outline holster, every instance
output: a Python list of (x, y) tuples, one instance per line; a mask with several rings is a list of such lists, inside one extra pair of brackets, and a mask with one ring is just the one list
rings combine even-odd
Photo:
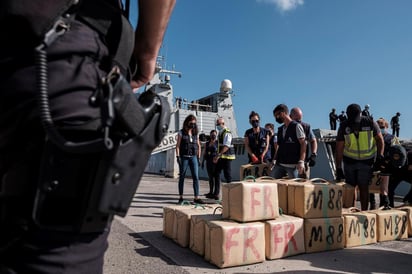
[[(101, 104), (102, 116), (112, 117), (105, 122), (111, 128), (110, 135), (114, 145), (112, 149), (98, 152), (84, 152), (65, 150), (51, 141), (47, 142), (42, 161), (39, 184), (36, 195), (33, 216), (35, 223), (41, 227), (56, 230), (85, 232), (100, 231), (104, 229), (114, 214), (121, 216), (125, 216), (131, 203), (152, 151), (160, 143), (168, 128), (170, 116), (170, 107), (166, 99), (150, 91), (144, 92), (136, 98), (133, 94), (130, 86), (118, 70), (114, 69), (107, 77), (100, 92), (97, 96), (97, 101)], [(88, 132), (75, 132), (74, 136), (86, 137)], [(73, 138), (73, 133), (68, 135)]]

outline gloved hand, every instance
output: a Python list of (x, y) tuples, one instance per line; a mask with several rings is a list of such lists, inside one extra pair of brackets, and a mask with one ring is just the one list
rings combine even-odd
[(252, 153), (251, 160), (253, 164), (255, 164), (259, 163), (259, 159), (253, 154)]
[(204, 159), (201, 163), (201, 168), (204, 169), (204, 161), (205, 163)]
[(342, 168), (337, 168), (336, 171), (336, 179), (337, 181), (341, 181), (341, 180), (345, 179), (344, 173)]
[(181, 160), (180, 156), (176, 156), (176, 159), (179, 166), (180, 167), (182, 163)]
[(383, 155), (377, 155), (375, 162), (373, 167), (374, 171), (379, 171), (385, 168), (385, 160)]
[(308, 161), (309, 168), (310, 167), (311, 167), (315, 166), (316, 162), (316, 157), (317, 157), (316, 153), (312, 153)]
[(201, 167), (200, 157), (197, 158), (198, 162), (198, 167)]

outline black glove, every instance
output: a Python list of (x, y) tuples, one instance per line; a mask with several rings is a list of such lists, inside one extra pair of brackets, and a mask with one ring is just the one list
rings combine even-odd
[(176, 156), (176, 157), (177, 162), (180, 168), (181, 165), (181, 160), (180, 156)]
[(204, 161), (205, 163), (204, 159), (201, 164), (201, 168), (204, 169)]
[(383, 155), (377, 155), (376, 160), (373, 167), (374, 171), (379, 171), (385, 168), (385, 160)]
[(198, 162), (198, 167), (201, 167), (200, 157), (197, 158)]
[(336, 171), (336, 179), (337, 181), (341, 181), (341, 180), (345, 179), (344, 173), (342, 168), (337, 168)]
[(308, 161), (309, 168), (310, 167), (311, 167), (315, 166), (316, 162), (316, 157), (317, 157), (316, 153), (312, 153)]

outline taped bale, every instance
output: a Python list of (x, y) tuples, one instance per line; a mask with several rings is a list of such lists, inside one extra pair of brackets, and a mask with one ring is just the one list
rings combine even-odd
[(176, 216), (173, 234), (173, 240), (181, 246), (184, 247), (188, 247), (190, 240), (190, 234), (191, 218), (195, 215), (201, 215), (212, 214), (215, 212), (215, 208), (220, 206), (216, 204), (206, 205), (199, 206), (189, 209), (175, 209), (175, 216)]
[(163, 207), (163, 236), (164, 236), (171, 239), (175, 238), (174, 232), (175, 228), (173, 227), (177, 224), (175, 223), (176, 217), (175, 210), (178, 209), (188, 209), (195, 208), (193, 207), (195, 206), (188, 203), (187, 204), (181, 205), (172, 205)]
[(412, 206), (402, 206), (395, 209), (406, 211), (405, 212), (407, 213), (408, 223), (408, 236), (412, 236)]
[(370, 213), (366, 211), (361, 212), (353, 212), (343, 213), (344, 220), (345, 236), (345, 247), (351, 247), (372, 244), (377, 242), (377, 225), (376, 214)]
[[(202, 256), (204, 256), (205, 250), (205, 226), (207, 221), (217, 220), (221, 220), (223, 215), (219, 214), (207, 214), (205, 215), (192, 215), (191, 219), (190, 230), (190, 241), (189, 246), (192, 251)], [(216, 208), (218, 209), (220, 214), (221, 213), (221, 209)]]
[(390, 209), (392, 210), (383, 210), (377, 209), (379, 210), (374, 210), (368, 211), (377, 215), (377, 241), (379, 242), (395, 240), (406, 239), (408, 236), (408, 221), (407, 212), (400, 210)]
[(263, 262), (265, 259), (265, 240), (264, 223), (260, 222), (239, 223), (228, 220), (222, 220), (220, 221), (207, 221), (205, 228), (205, 260), (221, 268), (251, 264)]
[(309, 253), (342, 249), (344, 246), (344, 232), (343, 217), (336, 217), (332, 218), (324, 218), (306, 219), (304, 220), (305, 242), (305, 249), (306, 253)]
[(304, 218), (323, 218), (340, 217), (342, 214), (342, 199), (343, 193), (341, 185), (332, 184), (326, 181), (320, 182), (315, 182), (311, 180), (313, 183), (294, 184), (288, 185), (288, 214)]
[(265, 253), (267, 259), (275, 259), (287, 257), (298, 254), (305, 253), (304, 234), (304, 221), (302, 218), (286, 215), (282, 215), (274, 220), (270, 220), (265, 222)]
[(342, 186), (342, 207), (345, 208), (349, 208), (354, 206), (355, 204), (355, 190), (356, 188), (351, 185), (344, 182), (339, 182), (335, 184), (338, 185)]
[(252, 183), (248, 182), (233, 182), (231, 183), (222, 185), (222, 202), (223, 210), (222, 212), (223, 218), (235, 220), (241, 222), (246, 222), (271, 219), (276, 219), (279, 215), (277, 183), (262, 183), (256, 182)]

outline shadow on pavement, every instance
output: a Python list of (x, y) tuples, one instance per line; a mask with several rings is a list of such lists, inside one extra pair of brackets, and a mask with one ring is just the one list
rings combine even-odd
[[(360, 247), (306, 254), (303, 254), (276, 260), (268, 260), (260, 264), (267, 264), (263, 268), (271, 270), (262, 272), (257, 270), (259, 264), (251, 265), (249, 267), (254, 269), (253, 273), (334, 273), (350, 272), (355, 273), (411, 273), (412, 261), (412, 254), (385, 250), (384, 242), (382, 248), (383, 249), (375, 248), (381, 244), (373, 245), (373, 249)], [(172, 240), (163, 236), (161, 231), (154, 231), (131, 234), (134, 238), (142, 237), (168, 257), (178, 265), (185, 267), (203, 268), (211, 273), (234, 273), (239, 274), (252, 272), (246, 270), (248, 266), (243, 266), (220, 269), (204, 260), (203, 257), (193, 252), (188, 248), (181, 247)], [(309, 265), (314, 268), (319, 268), (315, 271), (307, 270), (290, 270), (284, 265)]]

